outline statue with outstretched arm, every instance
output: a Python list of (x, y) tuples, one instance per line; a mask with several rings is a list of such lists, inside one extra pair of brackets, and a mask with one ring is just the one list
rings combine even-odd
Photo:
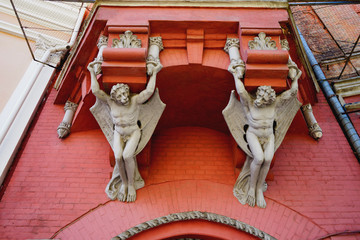
[[(142, 186), (136, 186), (136, 180), (139, 176), (135, 157), (138, 152), (141, 139), (145, 139), (149, 140), (150, 137), (146, 137), (142, 136), (144, 128), (151, 122), (152, 114), (148, 111), (144, 114), (148, 116), (149, 121), (143, 122), (141, 116), (144, 103), (148, 101), (154, 95), (157, 74), (162, 68), (161, 62), (157, 62), (150, 67), (147, 72), (150, 77), (146, 88), (138, 94), (131, 94), (128, 84), (120, 83), (113, 86), (109, 95), (100, 89), (95, 72), (94, 68), (96, 64), (101, 64), (101, 62), (94, 61), (87, 66), (91, 76), (91, 90), (97, 99), (97, 103), (93, 106), (91, 110), (112, 147), (115, 157), (115, 165), (112, 177), (107, 187), (106, 192), (111, 199), (117, 198), (121, 201), (132, 202), (136, 200), (136, 190), (144, 185), (142, 180)], [(160, 113), (159, 119), (164, 108), (160, 110), (154, 110), (154, 112)]]
[(274, 90), (269, 86), (259, 86), (254, 97), (247, 92), (241, 80), (244, 73), (244, 65), (238, 66), (233, 62), (229, 65), (229, 70), (233, 75), (235, 82), (236, 89), (241, 101), (237, 100), (233, 91), (228, 106), (224, 109), (223, 114), (230, 130), (234, 138), (238, 144), (247, 155), (247, 159), (234, 187), (234, 194), (242, 204), (256, 205), (262, 208), (266, 208), (266, 202), (263, 195), (266, 175), (267, 176), (273, 156), (283, 139), (295, 115), (301, 104), (297, 99), (298, 81), (302, 73), (295, 65), (289, 67), (289, 76), (292, 81), (290, 89), (285, 91), (277, 96)]

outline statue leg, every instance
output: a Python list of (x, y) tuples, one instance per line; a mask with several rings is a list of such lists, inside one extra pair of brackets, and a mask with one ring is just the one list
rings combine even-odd
[(124, 160), (122, 159), (124, 144), (119, 133), (116, 131), (114, 131), (114, 138), (113, 147), (115, 158), (116, 166), (114, 167), (114, 171), (118, 169), (119, 171), (120, 176), (121, 180), (121, 184), (120, 189), (118, 195), (118, 199), (121, 201), (126, 201), (127, 192), (128, 186), (128, 180), (126, 175), (125, 168)]
[(266, 207), (266, 202), (263, 195), (263, 185), (264, 183), (270, 167), (270, 165), (274, 155), (274, 135), (270, 135), (268, 142), (264, 145), (264, 162), (260, 170), (257, 184), (256, 189), (256, 202), (259, 207), (264, 208)]
[(247, 141), (249, 145), (251, 151), (253, 155), (253, 160), (250, 166), (250, 182), (247, 200), (247, 203), (251, 206), (255, 206), (255, 198), (256, 200), (255, 193), (256, 187), (258, 180), (260, 170), (262, 165), (264, 161), (264, 153), (261, 145), (259, 141), (257, 136), (253, 133), (248, 131), (246, 134)]
[(136, 199), (136, 192), (134, 184), (134, 176), (136, 164), (135, 161), (135, 151), (139, 142), (141, 135), (141, 134), (140, 130), (135, 130), (131, 135), (125, 146), (124, 150), (123, 155), (128, 182), (128, 192), (126, 201), (129, 202), (134, 202)]

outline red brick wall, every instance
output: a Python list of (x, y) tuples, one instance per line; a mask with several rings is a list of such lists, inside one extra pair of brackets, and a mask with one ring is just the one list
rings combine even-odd
[[(149, 200), (155, 204), (160, 198), (162, 205), (172, 206), (175, 200), (182, 207), (174, 209), (169, 207), (168, 211), (199, 210), (225, 214), (271, 232), (271, 228), (262, 225), (262, 219), (254, 216), (267, 217), (277, 211), (276, 219), (291, 223), (292, 215), (286, 210), (278, 213), (278, 204), (299, 213), (308, 221), (315, 223), (320, 230), (314, 235), (318, 236), (329, 233), (360, 228), (360, 167), (321, 93), (319, 94), (320, 102), (313, 107), (315, 115), (324, 132), (324, 136), (318, 143), (308, 136), (306, 132), (288, 134), (276, 155), (276, 162), (273, 168), (274, 180), (269, 182), (269, 187), (265, 195), (269, 205), (266, 211), (241, 205), (232, 195), (232, 188), (235, 181), (230, 151), (229, 136), (213, 130), (196, 127), (177, 128), (164, 130), (153, 138), (152, 158), (145, 188), (138, 191), (138, 201), (133, 204), (124, 204), (114, 200), (110, 205), (119, 207), (126, 212), (139, 207), (138, 214)], [(17, 158), (17, 165), (13, 172), (0, 203), (0, 239), (48, 238), (61, 228), (76, 221), (82, 214), (91, 217), (92, 208), (102, 209), (108, 200), (104, 192), (111, 170), (108, 157), (108, 144), (100, 130), (72, 133), (65, 141), (57, 138), (56, 129), (63, 116), (63, 107), (51, 104), (55, 94), (53, 89), (38, 118), (29, 132)], [(162, 211), (160, 205), (150, 205), (151, 212), (145, 217), (118, 215), (128, 221), (126, 226), (155, 218), (167, 213)], [(166, 183), (173, 184), (184, 191), (181, 196), (187, 199), (183, 204), (175, 199), (179, 197)], [(282, 236), (282, 231), (273, 233), (282, 240), (300, 230), (296, 228)], [(161, 196), (150, 194), (163, 190), (165, 195)], [(112, 230), (101, 230), (107, 234), (121, 232)], [(181, 179), (187, 179), (195, 184), (187, 185)], [(247, 210), (247, 217), (240, 213)], [(201, 205), (188, 205), (192, 202)], [(217, 199), (215, 204), (211, 199)]]

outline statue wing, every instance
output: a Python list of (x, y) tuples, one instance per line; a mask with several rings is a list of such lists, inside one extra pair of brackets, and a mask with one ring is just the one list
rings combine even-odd
[(248, 147), (248, 145), (245, 139), (245, 134), (246, 130), (245, 127), (248, 123), (247, 122), (246, 114), (247, 108), (236, 98), (234, 89), (232, 90), (229, 102), (228, 104), (222, 112), (229, 129), (233, 137), (242, 150), (249, 156), (252, 157), (252, 154)]
[(114, 128), (112, 118), (110, 114), (110, 108), (108, 104), (104, 101), (99, 99), (100, 98), (96, 98), (96, 102), (95, 103), (90, 109), (90, 110), (98, 123), (100, 127), (111, 147), (113, 150), (113, 146)]
[(135, 154), (136, 155), (141, 152), (143, 148), (144, 148), (151, 137), (163, 112), (165, 108), (166, 104), (163, 103), (160, 98), (158, 89), (156, 89), (152, 97), (146, 103), (141, 105), (140, 108), (139, 118), (141, 131), (142, 131), (141, 138), (137, 147)]
[(290, 99), (282, 100), (280, 100), (280, 101), (276, 107), (276, 116), (275, 137), (275, 151), (277, 150), (284, 138), (287, 131), (290, 126), (292, 121), (300, 107), (302, 105), (297, 98), (296, 94), (294, 94)]

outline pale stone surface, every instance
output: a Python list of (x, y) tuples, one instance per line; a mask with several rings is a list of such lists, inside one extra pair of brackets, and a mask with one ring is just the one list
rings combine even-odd
[(277, 50), (276, 43), (274, 40), (271, 40), (271, 37), (266, 37), (266, 35), (264, 32), (260, 32), (258, 35), (258, 37), (255, 37), (254, 40), (250, 41), (249, 41), (248, 45), (250, 50)]
[(230, 62), (231, 62), (229, 66), (228, 71), (234, 74), (236, 74), (237, 78), (243, 78), (243, 76), (245, 72), (245, 65), (244, 61), (240, 58), (239, 47), (239, 39), (233, 38), (228, 38), (225, 45), (224, 50), (224, 51), (228, 53), (230, 58)]
[(89, 64), (88, 69), (91, 75), (91, 89), (97, 100), (94, 106), (90, 109), (99, 124), (114, 152), (115, 158), (115, 165), (112, 177), (106, 188), (106, 192), (109, 198), (113, 200), (117, 198), (121, 201), (132, 202), (136, 200), (136, 190), (144, 186), (144, 182), (139, 173), (135, 156), (143, 149), (150, 138), (165, 107), (159, 97), (158, 91), (151, 97), (155, 91), (156, 79), (157, 73), (161, 70), (162, 66), (158, 58), (160, 49), (158, 45), (150, 51), (157, 60), (147, 64), (148, 66), (147, 72), (150, 77), (146, 89), (138, 94), (131, 94), (128, 84), (119, 83), (113, 86), (109, 95), (100, 89), (96, 76), (95, 69), (95, 65), (102, 63), (96, 60)]
[(297, 68), (297, 72), (296, 76), (292, 77), (292, 84), (290, 89), (277, 96), (274, 90), (269, 86), (259, 86), (255, 96), (250, 95), (246, 90), (240, 78), (243, 76), (237, 72), (243, 71), (242, 66), (239, 66), (240, 70), (237, 70), (233, 63), (230, 63), (229, 70), (233, 75), (235, 82), (237, 92), (240, 97), (240, 102), (236, 98), (233, 90), (227, 107), (223, 110), (223, 114), (231, 133), (238, 144), (247, 155), (247, 159), (237, 180), (234, 187), (234, 194), (242, 204), (256, 205), (262, 208), (266, 208), (266, 202), (264, 198), (263, 193), (266, 189), (265, 179), (269, 170), (271, 161), (275, 152), (281, 143), (296, 113), (301, 105), (297, 99), (298, 81), (302, 72)]
[(137, 36), (133, 34), (130, 30), (126, 30), (124, 34), (119, 34), (120, 38), (118, 39), (113, 39), (113, 42), (112, 47), (117, 48), (141, 48), (141, 40), (137, 38)]
[(308, 127), (310, 136), (311, 136), (316, 140), (320, 139), (322, 136), (323, 135), (322, 130), (316, 120), (315, 116), (314, 116), (311, 104), (306, 104), (301, 107), (304, 117)]
[(213, 213), (196, 211), (191, 211), (189, 212), (173, 213), (169, 215), (160, 217), (140, 224), (125, 231), (117, 236), (112, 238), (112, 240), (120, 240), (127, 239), (143, 231), (173, 222), (193, 220), (203, 220), (223, 224), (245, 232), (250, 234), (258, 238), (268, 240), (275, 240), (274, 237), (248, 224), (229, 217)]
[(58, 127), (57, 130), (58, 136), (59, 138), (63, 138), (67, 137), (70, 133), (73, 119), (75, 112), (78, 106), (78, 104), (68, 101), (67, 101), (64, 107), (64, 109), (65, 113), (62, 121)]
[[(99, 62), (103, 62), (103, 56), (102, 56), (104, 48), (106, 48), (108, 43), (108, 37), (103, 35), (101, 35), (98, 41), (97, 45), (99, 50), (96, 59), (95, 57), (95, 61)], [(101, 64), (96, 64), (95, 67), (95, 72), (96, 74), (100, 74), (101, 72)]]

